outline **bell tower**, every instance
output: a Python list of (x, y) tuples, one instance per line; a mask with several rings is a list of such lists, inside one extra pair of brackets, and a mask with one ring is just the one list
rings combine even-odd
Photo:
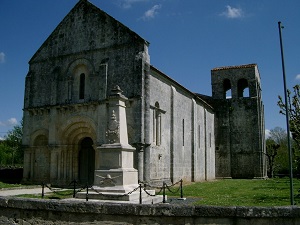
[(216, 177), (245, 178), (262, 178), (266, 176), (265, 150), (264, 125), (264, 108), (261, 95), (260, 75), (256, 64), (215, 68), (211, 72), (213, 105), (216, 112), (216, 124), (215, 128), (216, 140)]

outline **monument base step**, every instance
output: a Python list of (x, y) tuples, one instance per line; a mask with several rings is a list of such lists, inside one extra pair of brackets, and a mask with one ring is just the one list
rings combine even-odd
[[(88, 193), (88, 197), (86, 192), (80, 192), (76, 194), (76, 198), (81, 199), (85, 199), (87, 198), (93, 200), (108, 200), (111, 202), (129, 202), (135, 204), (139, 204), (140, 202), (140, 195), (139, 190), (129, 194), (126, 194), (118, 192), (106, 192), (108, 191), (103, 192), (96, 190), (92, 188), (93, 189), (89, 189)], [(153, 204), (162, 203), (163, 201), (163, 196), (161, 195), (155, 195), (154, 197), (155, 191), (153, 190), (147, 190), (147, 192), (151, 195), (149, 195), (143, 190), (142, 189), (141, 201), (142, 199), (142, 204)], [(167, 199), (166, 195), (164, 199)]]

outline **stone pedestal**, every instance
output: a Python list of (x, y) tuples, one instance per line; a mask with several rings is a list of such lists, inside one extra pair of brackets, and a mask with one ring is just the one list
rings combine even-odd
[[(145, 191), (141, 190), (138, 181), (138, 172), (133, 166), (135, 148), (128, 144), (127, 124), (126, 119), (125, 102), (127, 98), (121, 94), (120, 88), (117, 85), (113, 90), (108, 100), (109, 106), (108, 110), (109, 116), (106, 134), (106, 144), (97, 147), (96, 160), (96, 167), (93, 187), (89, 189), (89, 198), (96, 199), (105, 200), (126, 201), (139, 202), (141, 197), (143, 202), (147, 201), (147, 203), (154, 203), (161, 202), (162, 198), (161, 196), (153, 198), (148, 195)], [(77, 198), (85, 198), (85, 194), (78, 194)], [(148, 193), (154, 196), (155, 192), (148, 190)]]
[[(135, 149), (129, 145), (122, 145), (118, 143), (112, 144), (105, 144), (97, 148), (99, 152), (100, 168), (95, 170), (95, 174), (93, 190), (102, 193), (97, 197), (103, 200), (110, 197), (107, 195), (112, 195), (113, 198), (118, 198), (125, 200), (132, 200), (133, 195), (121, 196), (130, 192), (138, 187), (138, 171), (133, 168), (133, 156)], [(101, 194), (106, 195), (108, 196), (102, 196)]]

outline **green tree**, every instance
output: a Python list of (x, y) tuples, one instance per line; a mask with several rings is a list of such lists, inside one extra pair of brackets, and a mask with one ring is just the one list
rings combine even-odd
[(10, 158), (9, 153), (8, 155), (9, 150), (9, 146), (8, 148), (6, 141), (5, 143), (5, 140), (1, 140), (0, 143), (0, 167), (2, 167), (8, 164), (9, 164)]
[(14, 128), (8, 132), (9, 133), (5, 136), (5, 140), (2, 140), (0, 144), (0, 164), (3, 165), (9, 165), (13, 166), (16, 164), (23, 164), (23, 151), (22, 144), (23, 126), (23, 122), (21, 121), (22, 122), (18, 125), (14, 126)]
[[(272, 173), (279, 174), (288, 174), (289, 166), (289, 161), (287, 147), (287, 136), (286, 132), (283, 128), (279, 127), (275, 127), (275, 128), (270, 130), (270, 137), (266, 140), (267, 154), (266, 152), (267, 157), (269, 157), (268, 155), (272, 156), (272, 154), (276, 154), (275, 155), (273, 161), (268, 161), (268, 164), (273, 163), (271, 168), (274, 171), (270, 171), (270, 164), (269, 167), (269, 177)], [(272, 146), (273, 144), (279, 146), (279, 148), (273, 153), (272, 152)]]
[[(295, 172), (299, 174), (300, 172), (300, 85), (296, 85), (293, 87), (293, 91), (287, 90), (287, 103), (288, 107), (289, 119), (290, 131), (292, 136), (293, 142), (292, 140), (293, 160), (293, 167), (296, 171)], [(279, 106), (281, 110), (280, 111), (281, 114), (286, 115), (286, 110), (285, 103), (282, 98), (283, 97), (279, 96), (278, 106)]]
[[(287, 90), (287, 95), (288, 103), (287, 101), (288, 106), (290, 130), (293, 139), (299, 147), (300, 145), (300, 85), (295, 85), (293, 88), (293, 93), (289, 90)], [(281, 96), (279, 96), (278, 106), (281, 108), (280, 113), (284, 115), (286, 115), (286, 109), (285, 104)]]
[(274, 172), (276, 164), (275, 163), (275, 159), (278, 153), (278, 149), (280, 148), (280, 145), (275, 143), (275, 141), (271, 139), (267, 139), (266, 142), (266, 154), (268, 161), (268, 177), (273, 178), (274, 176)]

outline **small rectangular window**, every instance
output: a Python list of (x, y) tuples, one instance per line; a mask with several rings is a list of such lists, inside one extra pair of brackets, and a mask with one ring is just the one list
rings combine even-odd
[(155, 116), (156, 113), (154, 109), (153, 112), (153, 143), (156, 143), (156, 114)]
[(201, 140), (200, 142), (201, 138), (200, 125), (198, 125), (198, 148), (200, 148)]
[(184, 124), (185, 126), (184, 122), (184, 118), (182, 121), (182, 145), (184, 146), (185, 145), (184, 141), (185, 137), (185, 133), (184, 126), (185, 128)]

